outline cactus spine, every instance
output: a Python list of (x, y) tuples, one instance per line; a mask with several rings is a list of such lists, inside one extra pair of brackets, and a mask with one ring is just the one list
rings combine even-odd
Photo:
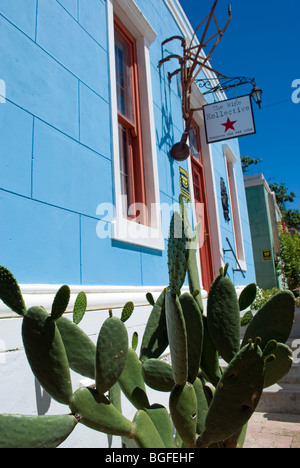
[[(121, 320), (111, 314), (100, 329), (96, 346), (78, 326), (88, 306), (83, 292), (74, 306), (73, 322), (64, 316), (69, 300), (70, 290), (66, 285), (57, 292), (50, 315), (42, 307), (26, 309), (20, 289), (13, 275), (4, 267), (0, 267), (0, 299), (23, 318), (22, 334), (27, 358), (33, 372), (51, 396), (71, 409), (73, 415), (52, 417), (37, 417), (10, 415), (0, 415), (0, 447), (33, 446), (58, 446), (72, 431), (78, 422), (98, 431), (120, 436), (127, 447), (162, 448), (242, 447), (246, 434), (247, 424), (258, 403), (264, 387), (271, 385), (288, 372), (291, 366), (291, 351), (286, 344), (294, 319), (295, 299), (291, 293), (283, 290), (267, 302), (254, 317), (249, 315), (242, 323), (247, 327), (244, 340), (240, 346), (240, 311), (246, 309), (254, 299), (255, 285), (247, 285), (238, 300), (233, 283), (227, 275), (227, 264), (209, 290), (207, 316), (203, 314), (200, 285), (195, 258), (197, 247), (187, 248), (189, 241), (198, 237), (190, 229), (185, 208), (181, 199), (181, 213), (175, 212), (171, 219), (168, 249), (169, 284), (155, 302), (151, 292), (146, 295), (152, 309), (142, 339), (140, 353), (136, 352), (136, 335), (131, 349), (128, 345), (127, 331), (124, 323), (132, 314), (134, 307), (131, 301), (123, 307)], [(96, 388), (79, 388), (73, 394), (70, 376), (70, 368), (83, 375), (95, 379)], [(149, 401), (146, 384), (154, 389), (169, 393), (169, 409)], [(132, 422), (122, 414), (121, 393), (125, 395), (137, 410)], [(169, 345), (171, 364), (159, 359)], [(224, 371), (220, 370), (219, 355), (229, 363)], [(189, 291), (181, 292), (187, 276)], [(174, 440), (171, 421), (175, 427), (177, 436)]]

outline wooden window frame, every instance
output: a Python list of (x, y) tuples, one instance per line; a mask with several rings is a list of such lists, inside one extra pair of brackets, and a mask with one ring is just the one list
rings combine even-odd
[[(200, 127), (194, 118), (192, 121), (192, 126), (195, 130), (195, 134), (199, 158), (194, 155), (191, 147), (191, 170), (194, 194), (194, 205), (196, 200), (195, 187), (196, 185), (194, 177), (194, 169), (199, 175), (199, 183), (202, 188), (204, 199), (200, 201), (205, 205), (203, 211), (201, 210), (203, 221), (201, 228), (203, 237), (203, 243), (200, 247), (201, 281), (204, 282), (203, 273), (206, 272), (207, 274), (205, 282), (211, 283), (214, 277), (214, 265), (210, 223), (208, 203), (208, 194), (206, 185), (204, 164), (203, 157), (203, 149), (201, 140)], [(202, 221), (197, 218), (197, 210), (195, 210), (196, 222)], [(202, 250), (205, 244), (206, 244), (204, 251)], [(205, 258), (206, 262), (203, 262)], [(203, 288), (204, 284), (202, 284)]]
[[(161, 213), (157, 151), (156, 132), (152, 86), (152, 74), (150, 56), (150, 47), (156, 39), (157, 34), (134, 0), (107, 0), (108, 48), (110, 91), (111, 131), (112, 143), (113, 191), (113, 218), (111, 224), (111, 238), (116, 241), (159, 251), (165, 250), (165, 239), (163, 233)], [(116, 69), (114, 19), (115, 15), (135, 39), (138, 68), (137, 70), (139, 86), (140, 114), (142, 137), (146, 207), (145, 225), (138, 219), (134, 220), (124, 217), (124, 201), (121, 178), (119, 128), (117, 110), (118, 106), (116, 84)], [(143, 210), (145, 205), (140, 204)]]
[(131, 99), (132, 117), (132, 121), (118, 110), (118, 123), (126, 132), (127, 154), (123, 156), (129, 158), (127, 162), (129, 183), (127, 185), (128, 193), (122, 195), (127, 195), (127, 214), (123, 213), (125, 217), (141, 224), (147, 224), (146, 208), (146, 200), (145, 183), (141, 125), (138, 74), (138, 68), (136, 46), (136, 41), (117, 16), (114, 16), (114, 31), (118, 34), (128, 47), (131, 91), (130, 93)]
[(193, 154), (191, 150), (191, 154), (192, 156), (194, 161), (197, 161), (195, 162), (203, 167), (203, 160), (202, 147), (200, 135), (200, 130), (199, 126), (195, 120), (192, 120), (191, 130), (193, 126), (194, 127), (196, 131), (196, 138), (199, 151), (199, 160), (197, 157), (193, 155)]

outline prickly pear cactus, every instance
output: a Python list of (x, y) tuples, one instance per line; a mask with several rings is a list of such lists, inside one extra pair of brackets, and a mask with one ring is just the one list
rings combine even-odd
[(188, 264), (189, 252), (186, 245), (188, 240), (186, 235), (184, 222), (179, 212), (175, 211), (172, 216), (168, 243), (168, 258), (169, 280), (169, 286), (171, 293), (179, 295), (186, 276), (186, 272)]
[(221, 269), (220, 274), (214, 281), (211, 286), (208, 297), (207, 308), (207, 319), (209, 331), (216, 348), (224, 360), (229, 363), (238, 351), (240, 346), (240, 312), (237, 294), (233, 283), (227, 275), (227, 265), (225, 269)]
[[(41, 306), (27, 310), (17, 281), (5, 267), (0, 267), (0, 297), (5, 304), (22, 317), (22, 336), (29, 365), (42, 386), (54, 399), (68, 406), (72, 414), (57, 416), (40, 416), (0, 415), (0, 448), (43, 447), (58, 447), (80, 423), (93, 430), (121, 437), (124, 446), (131, 448), (237, 448), (243, 446), (249, 420), (256, 408), (264, 389), (281, 379), (290, 369), (292, 362), (292, 352), (286, 344), (294, 319), (295, 299), (289, 291), (282, 291), (263, 306), (261, 310), (241, 321), (240, 313), (250, 306), (255, 297), (256, 288), (254, 284), (248, 285), (238, 298), (233, 284), (227, 274), (227, 264), (211, 286), (208, 296), (207, 314), (204, 314), (196, 260), (196, 247), (188, 248), (190, 241), (197, 238), (197, 230), (191, 231), (184, 205), (181, 199), (181, 213), (175, 212), (171, 220), (168, 250), (169, 282), (155, 302), (150, 291), (146, 296), (152, 309), (137, 353), (138, 336), (136, 332), (130, 348), (125, 323), (133, 313), (134, 305), (131, 301), (124, 305), (121, 318), (114, 317), (111, 310), (101, 328), (95, 345), (79, 326), (87, 307), (87, 299), (83, 292), (79, 294), (74, 306), (73, 321), (64, 315), (69, 303), (70, 289), (64, 285), (56, 294), (50, 314)], [(73, 392), (70, 369), (95, 380), (95, 388), (79, 388)], [(147, 387), (169, 394), (169, 408), (150, 402), (147, 392)], [(137, 408), (132, 421), (122, 414), (121, 393)], [(160, 359), (169, 346), (170, 362)], [(240, 344), (241, 325), (247, 328)], [(224, 370), (220, 366), (220, 357), (227, 362)], [(182, 291), (186, 278), (188, 286)]]

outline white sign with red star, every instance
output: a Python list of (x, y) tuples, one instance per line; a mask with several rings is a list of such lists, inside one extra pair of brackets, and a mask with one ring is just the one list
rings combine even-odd
[(210, 104), (203, 107), (206, 135), (207, 142), (208, 144), (249, 135), (256, 133), (251, 98), (249, 95)]

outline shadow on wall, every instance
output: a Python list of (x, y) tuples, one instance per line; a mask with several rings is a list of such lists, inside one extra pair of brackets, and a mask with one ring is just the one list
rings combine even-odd
[(37, 409), (38, 415), (44, 415), (46, 414), (50, 407), (51, 402), (51, 398), (47, 392), (41, 387), (37, 379), (35, 377), (35, 385), (36, 399)]
[(161, 136), (156, 129), (156, 136), (157, 142), (159, 149), (163, 149), (167, 154), (170, 165), (172, 186), (172, 193), (175, 194), (174, 179), (174, 159), (170, 156), (170, 152), (175, 142), (174, 129), (174, 125), (173, 121), (172, 112), (171, 83), (166, 81), (162, 76), (166, 76), (164, 72), (164, 66), (159, 67), (160, 92), (161, 112)]

